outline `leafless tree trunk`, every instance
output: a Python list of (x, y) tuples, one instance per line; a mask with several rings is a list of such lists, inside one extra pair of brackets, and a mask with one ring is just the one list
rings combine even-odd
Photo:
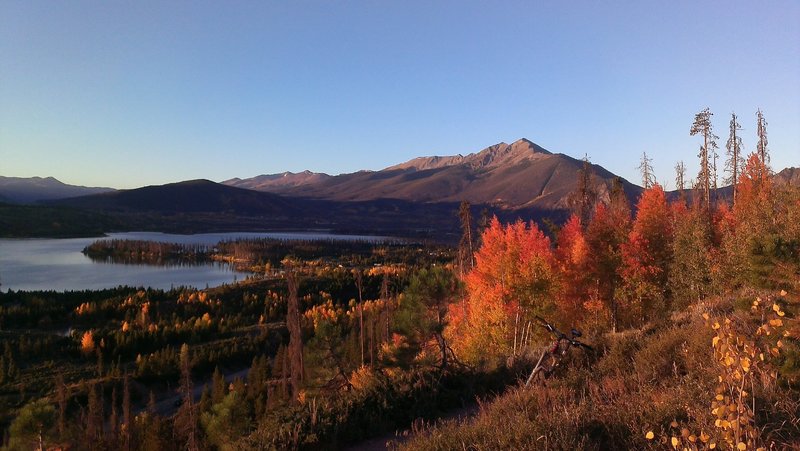
[(757, 137), (758, 135), (757, 152), (760, 160), (765, 168), (769, 168), (769, 161), (770, 159), (767, 146), (768, 145), (767, 132), (767, 123), (763, 115), (763, 112), (759, 109), (757, 112)]
[(293, 269), (286, 273), (289, 293), (287, 317), (287, 326), (290, 336), (288, 353), (289, 355), (289, 366), (291, 378), (292, 394), (293, 401), (297, 399), (303, 379), (302, 351), (303, 353), (302, 332), (300, 322), (299, 299), (298, 292), (299, 284), (298, 275)]
[(363, 304), (362, 292), (363, 284), (363, 276), (362, 272), (359, 267), (354, 270), (356, 284), (358, 293), (359, 311), (359, 337), (360, 345), (361, 365), (363, 366), (365, 363), (364, 340)]

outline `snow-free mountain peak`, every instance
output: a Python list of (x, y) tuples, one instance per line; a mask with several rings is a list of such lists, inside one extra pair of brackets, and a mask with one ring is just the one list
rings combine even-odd
[(476, 153), (471, 153), (465, 156), (460, 154), (451, 156), (437, 156), (419, 157), (400, 164), (388, 167), (384, 170), (426, 170), (458, 165), (466, 165), (474, 169), (512, 165), (525, 161), (534, 161), (552, 153), (527, 139), (523, 138), (509, 144), (503, 142), (490, 146)]

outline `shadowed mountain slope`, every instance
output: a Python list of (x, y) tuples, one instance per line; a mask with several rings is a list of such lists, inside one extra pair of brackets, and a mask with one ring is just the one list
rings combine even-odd
[(296, 209), (292, 202), (274, 194), (226, 186), (206, 180), (193, 180), (183, 182), (133, 189), (60, 200), (53, 203), (91, 209), (118, 211), (133, 211), (169, 213), (196, 213), (201, 212), (228, 213), (248, 215), (285, 215), (295, 213)]
[(0, 199), (10, 202), (19, 203), (34, 203), (38, 201), (74, 197), (112, 191), (112, 188), (78, 186), (65, 184), (52, 177), (35, 177), (25, 178), (0, 176)]

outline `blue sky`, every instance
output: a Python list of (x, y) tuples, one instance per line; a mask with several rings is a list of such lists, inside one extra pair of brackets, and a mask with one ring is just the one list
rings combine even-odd
[(759, 107), (766, 113), (773, 167), (800, 166), (800, 1), (683, 2), (629, 1), (622, 2), (350, 1), (281, 1), (221, 2), (157, 1), (49, 2), (0, 0), (0, 176), (53, 176), (67, 183), (128, 188), (198, 178), (216, 180), (306, 169), (333, 174), (386, 167), (421, 155), (469, 153), (500, 142), (526, 137), (552, 151), (589, 159), (635, 182), (642, 151), (652, 156), (658, 180), (674, 188), (674, 164), (683, 159), (694, 177), (700, 138), (688, 136), (694, 113), (709, 106), (722, 153), (731, 112), (739, 114), (746, 152), (755, 147), (755, 112)]

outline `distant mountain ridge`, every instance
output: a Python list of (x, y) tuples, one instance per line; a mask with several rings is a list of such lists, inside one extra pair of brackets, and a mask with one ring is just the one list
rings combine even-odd
[[(100, 214), (113, 219), (118, 225), (116, 230), (151, 230), (178, 233), (194, 233), (216, 231), (332, 230), (340, 233), (383, 234), (390, 236), (417, 236), (430, 237), (434, 230), (439, 239), (457, 230), (458, 222), (456, 215), (458, 205), (445, 203), (425, 204), (399, 200), (378, 200), (362, 202), (344, 202), (298, 198), (223, 185), (205, 179), (182, 182), (48, 201), (48, 205), (63, 207)], [(0, 236), (3, 226), (0, 220)]]
[(252, 189), (262, 191), (268, 191), (279, 190), (283, 188), (289, 188), (309, 184), (319, 183), (331, 177), (330, 175), (323, 173), (315, 173), (307, 170), (299, 173), (286, 172), (278, 174), (261, 175), (246, 179), (234, 178), (221, 182), (226, 185), (241, 188)]
[[(555, 154), (526, 139), (521, 139), (509, 144), (502, 142), (468, 155), (438, 156), (421, 157), (377, 171), (363, 171), (347, 174), (314, 178), (308, 177), (305, 183), (266, 184), (261, 181), (276, 176), (262, 176), (249, 179), (222, 182), (229, 185), (261, 190), (287, 195), (341, 201), (363, 201), (379, 199), (397, 199), (418, 202), (458, 202), (466, 200), (474, 204), (485, 204), (512, 210), (531, 208), (539, 210), (562, 210), (568, 208), (569, 197), (573, 191), (583, 162), (563, 154)], [(592, 165), (594, 187), (602, 198), (607, 196), (615, 175), (598, 165)], [(634, 200), (641, 188), (621, 178), (625, 192)]]
[(535, 161), (543, 158), (548, 155), (553, 155), (549, 151), (524, 138), (507, 145), (503, 142), (496, 144), (476, 153), (471, 153), (467, 155), (418, 157), (403, 163), (389, 167), (383, 170), (396, 170), (413, 169), (418, 170), (435, 169), (458, 165), (466, 165), (476, 169), (497, 167), (518, 164), (525, 161)]
[(225, 213), (243, 215), (289, 215), (297, 211), (289, 200), (274, 194), (222, 185), (208, 180), (200, 179), (161, 185), (155, 185), (134, 189), (102, 193), (74, 198), (50, 201), (54, 204), (74, 207), (112, 211), (154, 212), (171, 214), (190, 213)]
[(790, 167), (782, 170), (774, 176), (775, 183), (780, 185), (784, 184), (797, 187), (800, 187), (800, 168), (794, 167)]
[[(195, 180), (44, 201), (48, 205), (68, 207), (73, 209), (52, 209), (52, 213), (42, 224), (42, 207), (17, 207), (20, 213), (19, 231), (31, 230), (24, 219), (33, 214), (41, 224), (40, 236), (61, 236), (73, 229), (86, 234), (84, 224), (105, 224), (102, 230), (150, 230), (190, 233), (218, 231), (298, 230), (321, 229), (342, 233), (375, 234), (457, 240), (459, 235), (458, 208), (462, 200), (470, 201), (474, 216), (485, 208), (502, 221), (548, 219), (558, 224), (567, 218), (584, 161), (548, 151), (527, 140), (519, 140), (511, 144), (499, 143), (473, 154), (418, 158), (377, 171), (364, 171), (334, 176), (310, 172), (273, 174), (246, 179), (231, 179), (222, 184), (206, 180)], [(619, 180), (629, 199), (634, 203), (643, 190), (597, 165), (591, 165), (591, 184), (601, 201), (607, 200), (613, 181)], [(800, 168), (788, 168), (775, 175), (775, 182), (800, 186)], [(724, 187), (716, 194), (722, 198), (728, 197), (732, 187)], [(19, 208), (28, 208), (30, 215), (24, 216)], [(45, 185), (55, 180), (39, 179)], [(0, 235), (5, 227), (0, 217)], [(670, 197), (677, 198), (678, 192), (670, 192)], [(84, 222), (80, 217), (95, 218)], [(64, 220), (75, 224), (61, 224)]]
[(112, 188), (102, 187), (89, 187), (72, 185), (66, 184), (52, 177), (32, 177), (28, 178), (0, 176), (0, 199), (4, 199), (9, 202), (19, 203), (23, 204), (41, 201), (89, 195), (105, 192), (114, 191)]

